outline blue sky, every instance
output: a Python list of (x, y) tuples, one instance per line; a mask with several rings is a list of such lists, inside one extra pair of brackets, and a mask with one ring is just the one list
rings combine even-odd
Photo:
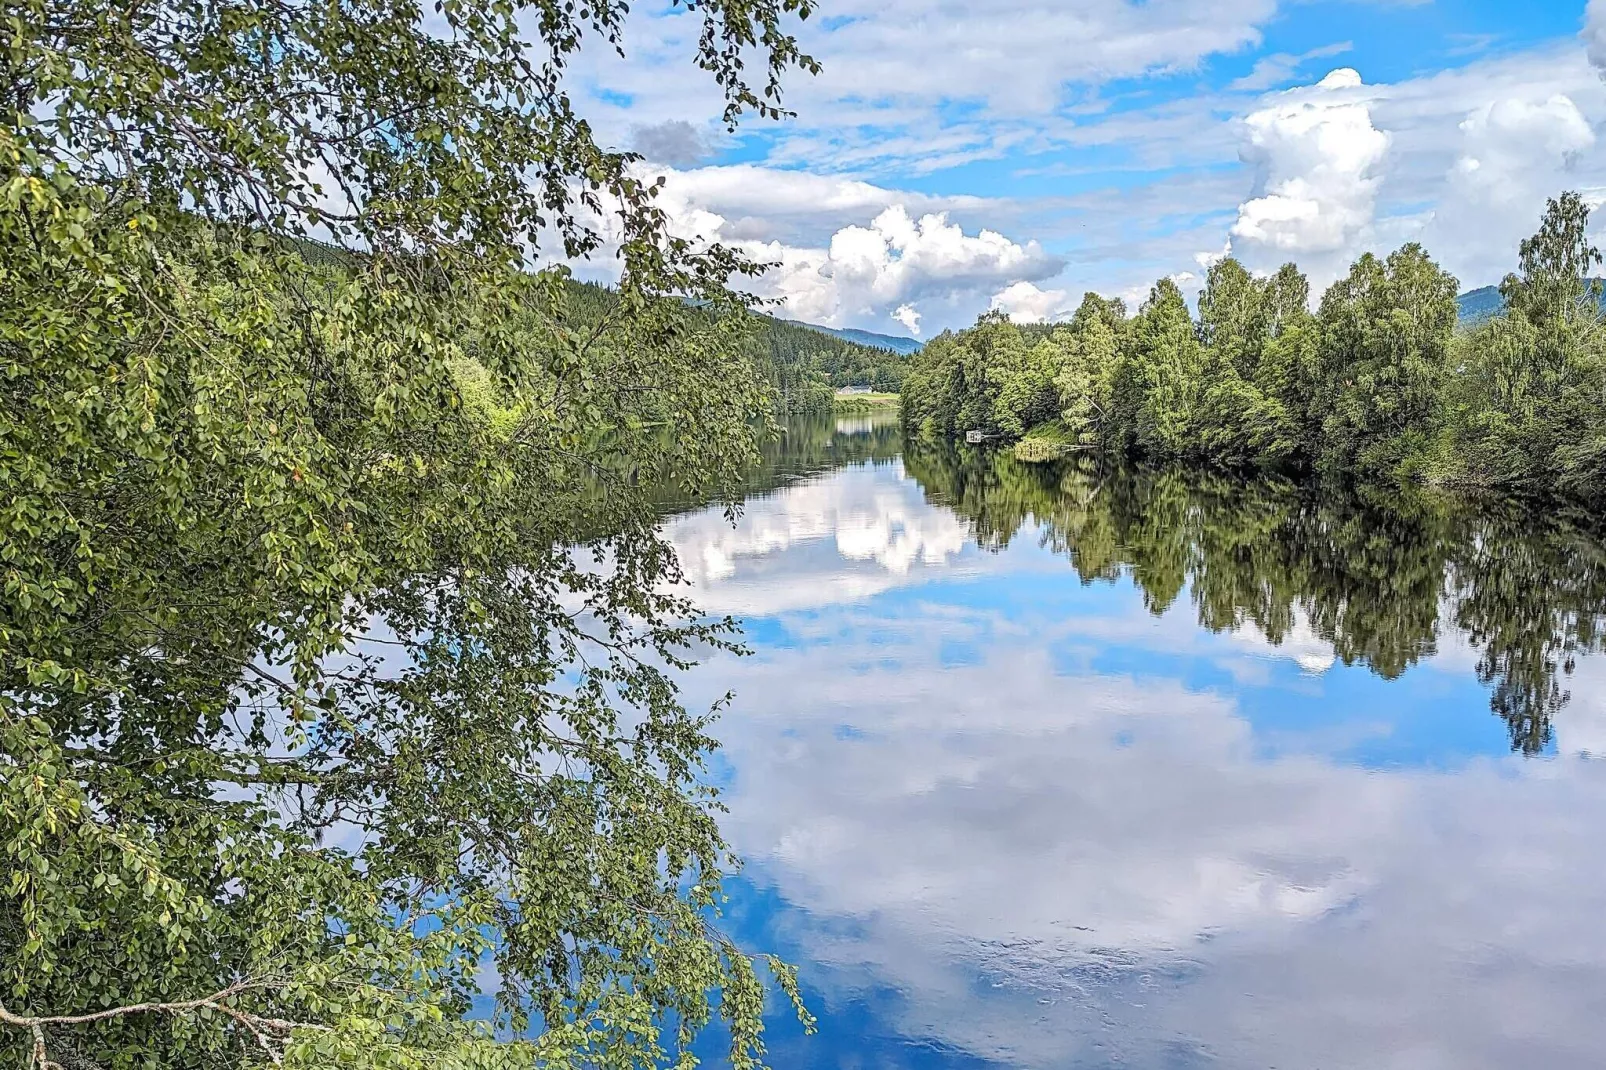
[(572, 92), (605, 141), (644, 153), (643, 170), (668, 178), (663, 201), (682, 233), (737, 244), (776, 267), (755, 287), (799, 319), (928, 337), (998, 306), (1025, 320), (1062, 316), (1088, 288), (1138, 301), (1155, 278), (1168, 275), (1194, 290), (1210, 261), (1228, 251), (1261, 271), (1293, 258), (1320, 290), (1361, 253), (1419, 240), (1470, 288), (1496, 281), (1513, 264), (1517, 240), (1533, 230), (1546, 196), (1571, 187), (1605, 198), (1606, 0), (1588, 18), (1582, 0), (1427, 0), (1418, 3), (1261, 0), (827, 0), (797, 33), (824, 71), (788, 78), (786, 102), (796, 118), (724, 130), (718, 90), (688, 61), (700, 19), (662, 3), (642, 5), (627, 28), (625, 60), (593, 57), (572, 73)]

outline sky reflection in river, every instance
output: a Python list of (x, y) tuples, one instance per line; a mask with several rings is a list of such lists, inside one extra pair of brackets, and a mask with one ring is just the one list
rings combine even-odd
[[(704, 606), (744, 616), (755, 655), (694, 673), (696, 685), (734, 689), (739, 700), (720, 728), (730, 838), (749, 866), (732, 887), (731, 924), (742, 940), (798, 962), (821, 1032), (807, 1039), (778, 1012), (772, 1044), (776, 1066), (1484, 1067), (1598, 1065), (1606, 1036), (1606, 864), (1598, 849), (1606, 806), (1606, 765), (1580, 756), (1606, 749), (1605, 669), (1598, 655), (1580, 655), (1537, 758), (1518, 754), (1476, 671), (1481, 653), (1444, 600), (1429, 642), (1405, 634), (1410, 664), (1384, 649), (1347, 666), (1311, 618), (1332, 618), (1332, 606), (1294, 607), (1275, 645), (1256, 623), (1206, 631), (1190, 587), (1156, 615), (1129, 574), (1085, 585), (1069, 563), (1063, 539), (1030, 520), (997, 552), (976, 545), (987, 520), (927, 500), (959, 500), (953, 486), (922, 485), (901, 460), (885, 458), (812, 475), (752, 500), (734, 529), (717, 513), (681, 517), (669, 525)], [(1363, 599), (1350, 577), (1343, 601), (1351, 617)]]

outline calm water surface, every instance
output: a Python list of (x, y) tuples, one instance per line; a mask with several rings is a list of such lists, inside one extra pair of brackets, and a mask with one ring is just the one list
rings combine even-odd
[(989, 452), (902, 448), (895, 426), (861, 418), (797, 426), (760, 476), (736, 526), (714, 511), (677, 517), (668, 526), (706, 608), (743, 616), (754, 655), (699, 670), (694, 686), (738, 693), (716, 766), (730, 811), (724, 824), (748, 868), (732, 884), (728, 925), (743, 942), (795, 961), (820, 1031), (810, 1038), (777, 1007), (770, 1050), (776, 1067), (1197, 1067), (1363, 1068), (1598, 1067), (1606, 1064), (1606, 761), (1606, 659), (1596, 653), (1606, 600), (1606, 548), (1562, 521), (1530, 513), (1312, 496), (1293, 487), (1165, 473), (1030, 467)]

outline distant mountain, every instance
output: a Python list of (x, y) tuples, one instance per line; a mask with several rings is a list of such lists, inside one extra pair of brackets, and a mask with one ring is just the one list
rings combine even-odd
[(787, 322), (864, 346), (885, 349), (907, 356), (919, 351), (924, 343), (914, 338), (887, 335), (858, 329), (838, 329), (792, 320), (785, 320)]
[(1482, 287), (1460, 295), (1457, 299), (1459, 323), (1464, 326), (1474, 326), (1504, 311), (1505, 302), (1496, 285)]
[[(1479, 288), (1458, 296), (1458, 320), (1461, 326), (1474, 326), (1502, 312), (1506, 304), (1497, 287), (1492, 285)], [(1601, 301), (1602, 309), (1606, 312), (1606, 287), (1604, 286)]]

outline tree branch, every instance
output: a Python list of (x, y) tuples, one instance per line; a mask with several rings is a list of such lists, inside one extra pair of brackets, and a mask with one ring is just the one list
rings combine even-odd
[(143, 1013), (184, 1014), (207, 1008), (225, 1015), (245, 1028), (276, 1066), (282, 1063), (282, 1055), (275, 1045), (282, 1046), (295, 1029), (327, 1030), (327, 1026), (306, 1022), (299, 1022), (253, 1014), (228, 1005), (224, 1001), (250, 989), (268, 987), (266, 981), (246, 979), (210, 995), (189, 1000), (132, 1004), (79, 1015), (28, 1016), (16, 1014), (0, 1002), (0, 1024), (30, 1031), (33, 1037), (32, 1070), (62, 1070), (61, 1065), (49, 1058), (44, 1027), (86, 1024)]

